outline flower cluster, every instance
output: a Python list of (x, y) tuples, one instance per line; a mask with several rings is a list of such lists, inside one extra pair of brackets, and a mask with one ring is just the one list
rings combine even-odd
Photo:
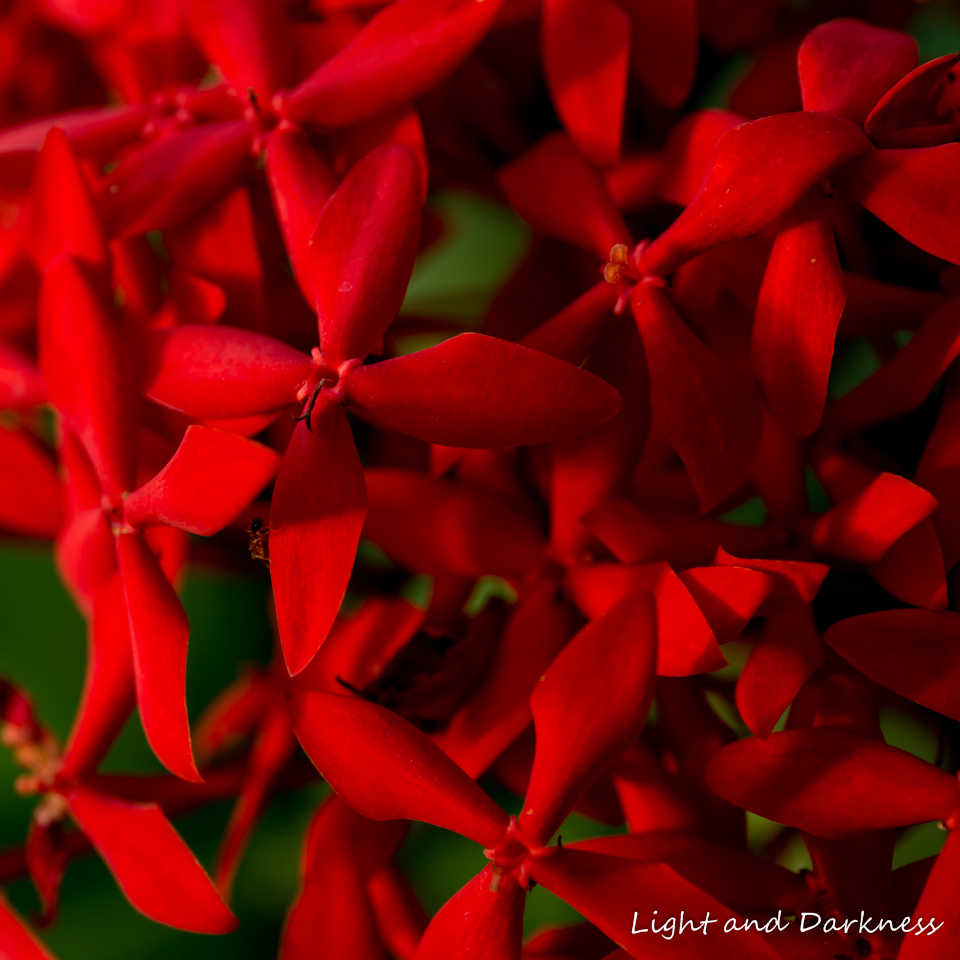
[[(247, 842), (272, 794), (321, 776), (332, 788), (305, 837), (300, 891), (287, 916), (279, 956), (377, 960), (711, 957), (717, 960), (865, 957), (935, 960), (960, 956), (960, 840), (894, 871), (894, 848), (907, 826), (960, 819), (960, 618), (953, 575), (960, 553), (960, 269), (960, 54), (918, 63), (910, 0), (861, 3), (685, 0), (12, 0), (0, 16), (7, 66), (0, 79), (0, 529), (11, 535), (51, 540), (60, 579), (90, 626), (83, 699), (64, 745), (48, 730), (26, 691), (0, 679), (0, 736), (22, 770), (15, 789), (37, 800), (25, 845), (0, 853), (0, 882), (30, 875), (49, 924), (70, 859), (95, 850), (132, 906), (160, 924), (214, 935), (235, 929), (230, 890)], [(400, 311), (418, 254), (444, 239), (427, 194), (452, 185), (508, 203), (534, 230), (527, 257), (474, 328)], [(176, 592), (198, 537), (216, 537), (222, 556), (270, 577), (277, 656), (221, 692), (191, 729), (185, 694), (190, 624)], [(429, 920), (394, 858), (411, 820), (446, 828), (480, 844), (489, 864)], [(211, 877), (170, 819), (225, 797), (235, 801)], [(97, 771), (134, 710), (166, 776), (124, 776)], [(524, 899), (538, 883), (571, 905), (585, 921), (523, 941)], [(892, 709), (937, 732), (938, 756), (926, 759), (888, 743), (880, 721)], [(0, 956), (22, 960), (50, 957), (28, 924), (0, 897)], [(746, 51), (752, 57), (724, 109), (703, 106), (706, 87)], [(566, 845), (556, 834), (573, 811), (622, 829)], [(702, 936), (637, 931), (654, 914), (703, 919)], [(747, 812), (782, 826), (773, 841), (747, 844)], [(412, 574), (431, 578), (430, 599), (417, 605), (398, 586)], [(484, 787), (493, 782), (524, 800), (510, 816)], [(783, 855), (794, 839), (810, 856), (804, 871)], [(817, 930), (766, 919), (817, 914)], [(863, 914), (896, 922), (850, 925)], [(410, 334), (434, 344), (409, 352)]]

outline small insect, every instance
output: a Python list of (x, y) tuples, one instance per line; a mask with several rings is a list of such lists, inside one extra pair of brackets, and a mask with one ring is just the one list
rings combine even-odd
[(247, 531), (249, 538), (249, 549), (251, 557), (269, 566), (269, 530), (262, 517), (256, 517), (252, 521)]

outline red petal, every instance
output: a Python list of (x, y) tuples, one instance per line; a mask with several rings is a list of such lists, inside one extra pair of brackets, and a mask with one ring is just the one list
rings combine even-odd
[(920, 406), (960, 351), (960, 298), (952, 298), (931, 312), (917, 332), (906, 345), (874, 374), (844, 397), (828, 406), (824, 424), (848, 434), (898, 416)]
[(697, 194), (709, 169), (720, 138), (730, 130), (745, 122), (745, 118), (729, 111), (714, 109), (705, 109), (693, 113), (676, 124), (670, 134), (665, 148), (664, 177), (660, 192), (663, 201), (686, 207)]
[(688, 98), (696, 76), (699, 53), (697, 4), (692, 0), (676, 0), (670, 3), (660, 3), (655, 0), (630, 0), (625, 4), (632, 23), (632, 42), (631, 59), (633, 70), (650, 92), (666, 107), (679, 108)]
[(665, 276), (700, 253), (729, 240), (750, 236), (767, 226), (797, 202), (804, 192), (837, 166), (871, 149), (868, 140), (854, 124), (833, 115), (797, 112), (776, 115), (740, 125), (720, 137), (713, 161), (700, 189), (681, 216), (641, 254), (638, 265), (643, 274)]
[(881, 611), (845, 619), (831, 626), (824, 635), (825, 641), (842, 656), (872, 679), (905, 697), (960, 721), (960, 649), (957, 644), (960, 613), (909, 609)]
[(79, 436), (95, 469), (104, 493), (114, 497), (134, 487), (132, 399), (124, 373), (125, 363), (118, 337), (110, 317), (78, 265), (70, 259), (60, 257), (47, 268), (41, 285), (38, 312), (41, 370), (48, 389), (49, 398)]
[(325, 206), (309, 240), (308, 256), (324, 358), (334, 366), (352, 358), (364, 358), (379, 342), (400, 308), (416, 257), (420, 233), (421, 210), (419, 166), (413, 152), (403, 145), (388, 145), (373, 150), (353, 168)]
[(46, 401), (46, 389), (39, 372), (31, 361), (17, 350), (4, 343), (0, 343), (0, 409), (22, 408), (35, 406)]
[(55, 128), (48, 134), (35, 164), (31, 188), (28, 243), (34, 263), (41, 272), (51, 260), (60, 254), (65, 254), (91, 267), (102, 268), (107, 264), (107, 251), (88, 187), (66, 136), (62, 130)]
[(367, 883), (367, 892), (373, 907), (380, 935), (390, 954), (398, 960), (413, 960), (416, 949), (428, 922), (428, 918), (404, 874), (394, 864), (389, 864), (370, 877)]
[(734, 640), (754, 616), (774, 589), (774, 580), (762, 572), (745, 567), (729, 567), (716, 566), (691, 568), (679, 572), (679, 577), (694, 598), (720, 644)]
[(757, 304), (751, 347), (751, 365), (771, 413), (796, 436), (807, 436), (815, 431), (822, 417), (837, 328), (846, 300), (828, 205), (818, 187), (812, 190), (783, 218), (766, 269)]
[(0, 954), (14, 960), (53, 960), (52, 956), (39, 941), (28, 930), (9, 904), (4, 895), (0, 894)]
[(291, 675), (296, 675), (309, 664), (330, 630), (347, 587), (366, 512), (366, 491), (360, 461), (343, 407), (322, 395), (312, 415), (313, 434), (301, 420), (289, 443), (277, 477), (271, 504), (269, 542), (271, 577), (277, 613), (278, 627), (286, 665)]
[(278, 129), (271, 134), (267, 144), (266, 157), (267, 176), (278, 221), (282, 231), (293, 271), (305, 300), (311, 305), (314, 301), (313, 284), (308, 265), (308, 245), (318, 218), (337, 185), (336, 177), (318, 153), (301, 137), (289, 130)]
[(538, 523), (507, 500), (478, 486), (433, 479), (413, 471), (374, 467), (365, 472), (369, 504), (364, 534), (397, 562), (408, 569), (433, 575), (450, 573), (473, 578), (486, 574), (520, 578), (526, 575), (541, 556), (546, 542)]
[(530, 698), (536, 731), (536, 754), (519, 827), (531, 846), (543, 846), (612, 757), (637, 736), (646, 721), (653, 695), (656, 654), (656, 613), (652, 596), (641, 589), (583, 628), (554, 660)]
[(131, 493), (124, 501), (124, 521), (138, 528), (154, 524), (168, 524), (198, 535), (209, 536), (219, 531), (239, 515), (274, 476), (280, 464), (280, 456), (271, 448), (236, 435), (192, 424), (188, 427), (175, 454), (162, 470), (148, 482)]
[[(707, 936), (716, 933), (735, 914), (664, 864), (642, 863), (580, 850), (551, 848), (545, 855), (528, 860), (529, 873), (535, 880), (566, 901), (616, 942), (625, 944), (626, 953), (641, 960), (667, 960), (679, 957), (692, 958), (704, 956), (702, 946), (696, 943), (649, 933), (651, 918), (661, 924), (672, 918), (678, 923), (682, 912), (698, 926), (708, 914), (716, 926), (708, 930)], [(778, 956), (756, 932), (731, 931), (713, 939), (709, 951), (710, 960), (774, 960)]]
[(532, 717), (529, 704), (530, 696), (549, 665), (575, 630), (574, 615), (568, 605), (555, 600), (556, 586), (551, 580), (542, 579), (520, 600), (507, 625), (485, 676), (461, 708), (456, 712), (445, 730), (434, 737), (436, 743), (473, 778), (478, 778), (517, 738), (529, 724)]
[(833, 729), (790, 730), (773, 734), (766, 740), (752, 737), (726, 746), (715, 755), (707, 769), (707, 782), (713, 792), (735, 804), (767, 818), (830, 839), (841, 839), (854, 833), (947, 818), (960, 807), (960, 791), (955, 777), (900, 749)]
[(201, 781), (192, 753), (185, 695), (187, 651), (189, 628), (186, 616), (174, 591), (142, 535), (138, 533), (117, 535), (117, 556), (123, 583), (132, 642), (138, 706), (145, 734), (156, 755), (171, 772), (186, 780), (197, 782)]
[(936, 610), (944, 609), (949, 605), (943, 555), (935, 527), (931, 520), (923, 520), (891, 545), (878, 563), (870, 566), (869, 572), (887, 591), (910, 605)]
[(65, 488), (56, 471), (54, 464), (25, 429), (13, 430), (0, 427), (0, 527), (17, 534), (47, 538), (55, 538), (64, 521)]
[(905, 32), (881, 28), (852, 18), (840, 18), (822, 24), (807, 34), (800, 47), (797, 60), (804, 110), (839, 115), (861, 126), (881, 96), (917, 64), (917, 42)]
[(210, 420), (237, 418), (278, 410), (294, 402), (299, 388), (306, 383), (313, 368), (310, 358), (280, 342), (251, 331), (224, 326), (186, 326), (152, 334), (146, 349), (146, 370), (142, 382), (143, 393), (151, 400), (199, 419)]
[(336, 792), (360, 814), (374, 820), (406, 819), (421, 820), (462, 834), (489, 848), (499, 842), (508, 823), (507, 815), (451, 760), (420, 731), (391, 711), (356, 697), (293, 690), (290, 700), (290, 712), (294, 729), (307, 754)]
[[(69, 856), (60, 821), (40, 822), (35, 816), (30, 822), (25, 849), (27, 871), (41, 902), (43, 912), (38, 922), (48, 923), (56, 919), (60, 886)], [(2, 938), (0, 934), (0, 949), (3, 949)]]
[(939, 145), (954, 140), (960, 133), (960, 122), (955, 111), (940, 111), (940, 102), (954, 80), (955, 68), (960, 60), (960, 55), (949, 54), (921, 65), (904, 77), (883, 96), (866, 119), (865, 131), (877, 146), (883, 148), (919, 148)]
[(356, 413), (373, 423), (426, 441), (451, 446), (484, 448), (540, 443), (578, 434), (611, 418), (620, 406), (620, 396), (606, 383), (583, 370), (517, 344), (474, 333), (465, 333), (423, 351), (351, 370), (345, 385), (345, 397)]
[(152, 230), (161, 230), (176, 226), (188, 220), (209, 203), (221, 197), (235, 187), (251, 162), (252, 126), (244, 120), (185, 126), (166, 134), (122, 160), (116, 170), (102, 181), (99, 200), (110, 236), (132, 236)]
[(94, 771), (124, 725), (136, 703), (131, 641), (122, 580), (115, 572), (97, 591), (92, 617), (88, 630), (88, 653), (83, 695), (63, 756), (59, 775), (67, 782), (76, 780)]
[(220, 898), (207, 874), (156, 804), (136, 804), (105, 795), (81, 786), (74, 786), (65, 793), (72, 816), (106, 863), (122, 891), (135, 908), (153, 920), (181, 929), (199, 933), (224, 934), (236, 928), (237, 920)]
[(767, 738), (785, 710), (806, 682), (824, 661), (825, 654), (810, 606), (806, 606), (789, 613), (769, 617), (764, 625), (762, 633), (755, 643), (736, 687), (736, 703), (744, 722), (761, 739)]
[(247, 99), (249, 91), (269, 104), (269, 100), (276, 91), (291, 84), (295, 76), (294, 40), (292, 23), (281, 6), (267, 0), (189, 0), (186, 9), (191, 33), (208, 60), (216, 65), (241, 98)]
[(368, 118), (413, 99), (431, 88), (469, 54), (487, 32), (501, 4), (501, 0), (440, 0), (399, 0), (377, 14), (347, 46), (325, 63), (281, 101), (280, 110), (285, 118), (298, 123), (308, 123), (323, 127), (339, 127)]
[(906, 239), (929, 253), (960, 265), (960, 238), (955, 228), (960, 212), (960, 200), (953, 189), (960, 166), (960, 142), (926, 148), (897, 150), (875, 150), (849, 164), (837, 172), (835, 181), (851, 199), (859, 203)]
[(892, 544), (936, 509), (938, 501), (924, 489), (897, 475), (883, 472), (861, 493), (822, 515), (817, 521), (812, 533), (811, 542), (820, 550), (862, 563), (878, 563)]
[[(960, 883), (960, 836), (954, 827), (935, 862), (919, 901), (912, 913), (917, 919), (910, 932), (905, 937), (898, 955), (899, 960), (951, 960), (960, 949), (960, 926), (957, 922), (955, 903), (957, 890)], [(921, 933), (921, 919), (927, 920), (926, 927)], [(935, 925), (946, 924), (933, 932)]]
[(710, 510), (738, 488), (748, 474), (760, 441), (762, 425), (762, 410), (758, 393), (752, 379), (710, 351), (680, 318), (664, 293), (649, 284), (635, 286), (631, 304), (647, 355), (651, 387), (651, 405), (671, 444), (680, 456), (697, 491), (703, 513)]
[(625, 104), (630, 40), (630, 20), (612, 0), (593, 0), (588, 6), (576, 0), (545, 0), (541, 16), (541, 43), (545, 79), (560, 120), (584, 155), (599, 167), (611, 167), (618, 162)]
[(621, 243), (631, 244), (630, 233), (607, 191), (605, 183), (568, 138), (561, 134), (553, 134), (544, 138), (519, 158), (498, 171), (497, 180), (511, 204), (519, 214), (538, 230), (565, 240), (594, 252), (603, 261), (608, 260), (612, 246)]
[(415, 960), (470, 960), (481, 957), (485, 960), (520, 960), (523, 936), (523, 916), (526, 892), (510, 874), (501, 881), (488, 866), (441, 907), (425, 931), (415, 954)]
[(813, 600), (830, 568), (824, 564), (799, 561), (790, 561), (736, 558), (719, 547), (713, 563), (720, 566), (744, 567), (764, 573), (773, 580), (773, 588), (768, 597), (756, 612), (759, 617), (788, 612)]

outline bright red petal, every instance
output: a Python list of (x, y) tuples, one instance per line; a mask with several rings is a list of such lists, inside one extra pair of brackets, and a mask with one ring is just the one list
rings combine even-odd
[(774, 588), (773, 580), (762, 572), (745, 567), (696, 567), (681, 571), (678, 575), (695, 600), (721, 645), (736, 638), (755, 615)]
[[(957, 921), (955, 904), (956, 892), (960, 883), (960, 837), (955, 826), (936, 860), (919, 901), (913, 911), (913, 916), (917, 918), (910, 933), (905, 936), (898, 956), (899, 960), (951, 960), (960, 949), (960, 925)], [(926, 928), (920, 931), (921, 918), (926, 919)], [(936, 924), (944, 924), (934, 932), (930, 929)]]
[(162, 405), (204, 420), (230, 419), (274, 411), (295, 402), (298, 389), (307, 382), (313, 367), (309, 357), (278, 341), (254, 332), (225, 326), (182, 326), (153, 334), (148, 342), (142, 389), (147, 397)]
[(345, 399), (357, 414), (373, 423), (426, 441), (451, 446), (484, 448), (544, 442), (578, 434), (611, 418), (621, 405), (617, 391), (592, 374), (541, 353), (504, 340), (468, 332), (416, 353), (351, 370), (345, 386)]
[(353, 168), (325, 206), (309, 240), (308, 260), (324, 358), (335, 367), (351, 358), (363, 358), (375, 348), (400, 308), (416, 257), (420, 232), (421, 211), (419, 166), (413, 152), (403, 145), (388, 145), (372, 151)]
[(424, 821), (462, 834), (490, 848), (501, 839), (509, 817), (451, 760), (420, 731), (391, 711), (356, 697), (294, 690), (290, 699), (290, 713), (296, 734), (311, 760), (337, 793), (360, 814), (374, 820), (408, 819)]
[(844, 119), (829, 114), (785, 113), (742, 124), (720, 137), (712, 164), (699, 191), (681, 216), (639, 256), (639, 269), (646, 275), (666, 276), (698, 254), (731, 239), (749, 236), (769, 225), (798, 201), (804, 192), (837, 166), (869, 150), (871, 145), (860, 129)]
[(272, 479), (280, 465), (280, 456), (269, 447), (230, 433), (194, 425), (188, 427), (174, 456), (156, 476), (133, 492), (124, 500), (124, 520), (135, 527), (157, 524), (167, 524), (194, 534), (208, 536), (216, 533), (237, 517), (240, 513)]
[(732, 556), (719, 547), (713, 562), (719, 566), (745, 567), (766, 574), (773, 582), (773, 589), (757, 611), (757, 615), (763, 616), (789, 612), (803, 605), (809, 604), (816, 595), (830, 568), (824, 564), (799, 561), (743, 559)]
[(53, 960), (52, 956), (40, 942), (30, 933), (25, 925), (13, 910), (4, 896), (0, 893), (0, 954), (13, 960)]
[(861, 126), (879, 99), (917, 63), (917, 44), (910, 35), (900, 31), (881, 28), (852, 18), (840, 18), (822, 24), (807, 34), (800, 47), (797, 58), (804, 110), (834, 114), (844, 117)]
[(295, 676), (309, 664), (329, 632), (346, 590), (366, 512), (366, 492), (362, 469), (345, 412), (336, 401), (322, 396), (312, 415), (312, 434), (303, 421), (299, 422), (289, 443), (274, 487), (269, 524), (269, 547), (271, 574), (281, 643), (288, 670)]
[(656, 654), (656, 613), (653, 599), (646, 590), (640, 590), (582, 629), (561, 652), (543, 676), (530, 699), (536, 730), (536, 754), (522, 814), (518, 819), (522, 836), (533, 846), (543, 846), (612, 757), (637, 736), (646, 721), (653, 695)]
[(25, 429), (16, 430), (0, 429), (0, 527), (17, 534), (47, 538), (54, 538), (63, 526), (66, 488), (58, 476), (54, 463)]
[(75, 786), (65, 793), (72, 816), (106, 863), (122, 891), (134, 907), (155, 921), (188, 931), (213, 934), (227, 933), (236, 928), (237, 920), (220, 898), (207, 874), (156, 804), (136, 804), (105, 795), (85, 787)]
[(841, 839), (854, 833), (948, 818), (960, 807), (960, 789), (955, 778), (903, 750), (834, 729), (790, 730), (773, 734), (766, 740), (750, 738), (728, 745), (716, 754), (707, 769), (707, 783), (715, 793), (736, 805), (787, 826), (793, 826), (828, 839)]
[(751, 344), (751, 366), (770, 412), (796, 436), (807, 436), (816, 430), (823, 413), (837, 328), (846, 300), (828, 204), (818, 188), (813, 188), (783, 219), (768, 262), (758, 300)]
[(618, 5), (610, 0), (593, 0), (588, 5), (576, 0), (545, 0), (541, 17), (541, 42), (545, 78), (561, 122), (584, 155), (599, 167), (611, 167), (618, 162), (625, 104), (630, 43), (630, 21)]
[(282, 116), (292, 121), (326, 127), (337, 127), (363, 120), (413, 99), (428, 90), (457, 66), (481, 40), (489, 28), (501, 4), (501, 0), (398, 0), (376, 15), (348, 45), (324, 64), (282, 100), (279, 106)]
[(186, 668), (189, 628), (186, 615), (171, 585), (141, 533), (117, 535), (117, 556), (123, 583), (132, 642), (138, 706), (146, 737), (157, 756), (171, 772), (186, 780), (197, 782), (201, 780), (192, 753), (186, 703)]

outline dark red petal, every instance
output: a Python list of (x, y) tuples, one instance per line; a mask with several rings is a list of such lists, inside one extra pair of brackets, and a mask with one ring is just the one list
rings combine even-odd
[(38, 370), (32, 362), (18, 350), (4, 343), (0, 343), (0, 408), (5, 409), (31, 407), (46, 401), (46, 389)]
[(746, 118), (726, 110), (706, 109), (692, 113), (675, 125), (668, 138), (665, 150), (664, 177), (660, 190), (661, 198), (666, 202), (686, 207), (697, 194), (710, 167), (719, 139), (730, 130), (745, 122)]
[(923, 402), (960, 351), (960, 298), (952, 298), (930, 313), (917, 332), (903, 348), (874, 374), (852, 391), (830, 405), (825, 416), (825, 424), (846, 433), (879, 423), (915, 409)]
[(32, 935), (10, 905), (4, 895), (0, 893), (0, 954), (14, 960), (53, 960), (52, 956), (36, 937)]
[(720, 137), (712, 163), (700, 189), (681, 216), (640, 255), (639, 268), (643, 274), (665, 276), (698, 254), (729, 240), (749, 236), (769, 225), (799, 200), (803, 193), (834, 168), (870, 149), (870, 143), (857, 126), (834, 115), (796, 112), (774, 115), (740, 125)]
[(960, 213), (960, 200), (953, 189), (960, 166), (960, 142), (925, 148), (896, 150), (875, 150), (855, 160), (836, 172), (835, 181), (849, 198), (860, 204), (906, 239), (927, 252), (960, 265), (960, 237), (955, 229)]
[(764, 573), (773, 580), (773, 589), (757, 611), (757, 615), (764, 616), (788, 612), (813, 600), (830, 568), (824, 564), (801, 561), (768, 560), (760, 559), (743, 559), (732, 556), (719, 547), (713, 563), (720, 566), (744, 567)]
[(900, 31), (881, 28), (852, 18), (840, 18), (822, 24), (807, 34), (800, 47), (797, 59), (804, 110), (840, 115), (861, 126), (879, 98), (917, 64), (917, 43), (910, 35)]
[(280, 466), (280, 457), (273, 449), (234, 434), (191, 424), (187, 429), (175, 454), (159, 473), (124, 499), (124, 521), (136, 527), (158, 524), (167, 524), (194, 534), (209, 536), (219, 531), (237, 517), (241, 512), (272, 479)]
[(60, 254), (65, 254), (93, 268), (103, 268), (107, 261), (107, 250), (89, 189), (66, 136), (62, 130), (55, 128), (48, 134), (35, 163), (31, 187), (28, 243), (33, 261), (41, 273), (51, 260)]
[(837, 328), (846, 301), (840, 264), (834, 240), (829, 207), (819, 188), (814, 188), (784, 216), (768, 262), (758, 300), (751, 344), (751, 367), (763, 392), (767, 409), (796, 436), (807, 436), (815, 431), (823, 414)]
[(397, 562), (408, 569), (432, 575), (451, 574), (472, 578), (486, 574), (522, 578), (540, 558), (546, 542), (536, 520), (505, 499), (478, 486), (433, 479), (414, 471), (389, 468), (372, 468), (365, 472), (369, 505), (363, 533)]
[(583, 154), (599, 167), (611, 167), (618, 162), (625, 104), (630, 41), (630, 21), (618, 5), (610, 0), (593, 0), (588, 6), (576, 0), (545, 0), (541, 16), (541, 39), (544, 74), (555, 107), (562, 123)]
[(421, 211), (419, 166), (413, 152), (403, 145), (387, 145), (373, 150), (353, 168), (325, 206), (309, 240), (308, 260), (320, 333), (320, 345), (326, 360), (334, 366), (351, 358), (364, 358), (379, 342), (400, 308), (416, 257), (420, 233)]
[(900, 476), (886, 472), (881, 474), (861, 493), (822, 515), (817, 521), (812, 533), (811, 542), (822, 551), (862, 563), (878, 563), (892, 544), (935, 510), (938, 504), (935, 498), (925, 490)]
[(373, 908), (379, 933), (389, 953), (398, 960), (413, 960), (417, 946), (428, 923), (425, 912), (405, 875), (392, 862), (372, 875), (367, 882), (367, 892)]
[(279, 128), (271, 134), (266, 148), (266, 171), (278, 222), (281, 228), (293, 271), (305, 300), (311, 305), (314, 301), (313, 283), (308, 264), (308, 245), (318, 218), (337, 185), (336, 177), (315, 149), (293, 131)]
[(703, 933), (687, 930), (688, 939), (650, 933), (651, 919), (658, 921), (658, 926), (672, 917), (679, 923), (681, 911), (698, 925), (708, 914), (717, 923), (709, 928), (706, 937), (719, 933), (710, 943), (709, 958), (719, 960), (774, 960), (778, 956), (754, 931), (722, 933), (725, 922), (736, 915), (663, 863), (639, 863), (621, 858), (569, 848), (551, 848), (546, 854), (528, 860), (528, 868), (533, 878), (572, 906), (616, 942), (624, 944), (626, 953), (641, 960), (693, 960), (703, 956)]
[(697, 603), (719, 642), (723, 644), (737, 637), (774, 589), (774, 580), (763, 573), (746, 567), (731, 567), (716, 566), (691, 568), (679, 572), (679, 576)]
[(702, 512), (709, 511), (739, 487), (748, 474), (760, 441), (762, 425), (762, 409), (758, 392), (751, 378), (709, 350), (680, 318), (664, 293), (650, 283), (636, 286), (631, 303), (647, 356), (651, 387), (651, 405), (668, 439), (682, 460), (699, 497)]
[(351, 370), (345, 386), (346, 400), (357, 414), (374, 423), (426, 441), (451, 446), (484, 448), (539, 443), (575, 435), (610, 419), (620, 407), (620, 397), (614, 389), (590, 373), (529, 348), (481, 334), (465, 333), (420, 352)]
[(522, 834), (532, 846), (543, 846), (612, 757), (636, 737), (646, 721), (653, 694), (656, 657), (656, 612), (652, 596), (641, 588), (582, 629), (561, 652), (543, 676), (530, 698), (536, 731), (536, 754), (519, 825)]
[(138, 706), (146, 737), (156, 755), (171, 772), (186, 780), (197, 782), (201, 780), (192, 753), (185, 692), (187, 651), (189, 628), (186, 615), (171, 585), (141, 533), (117, 535), (117, 555), (124, 588), (132, 644)]
[(442, 906), (426, 929), (415, 954), (415, 960), (471, 960), (475, 957), (492, 960), (520, 960), (523, 936), (523, 916), (526, 892), (511, 874), (500, 880), (489, 865)]
[(631, 244), (631, 236), (602, 179), (567, 137), (561, 134), (551, 134), (540, 141), (523, 155), (498, 171), (497, 181), (518, 213), (538, 230), (590, 250), (602, 261), (608, 260), (612, 246), (620, 243)]
[(960, 132), (960, 121), (954, 111), (939, 110), (942, 96), (950, 87), (960, 55), (949, 54), (921, 65), (907, 75), (888, 91), (872, 110), (865, 123), (865, 132), (879, 148), (919, 148), (939, 145), (956, 139)]
[(50, 264), (43, 277), (38, 308), (39, 360), (50, 401), (57, 408), (80, 438), (96, 472), (104, 493), (115, 497), (134, 487), (133, 425), (131, 420), (133, 404), (118, 336), (108, 313), (78, 264), (62, 256)]
[(74, 786), (65, 793), (72, 816), (106, 863), (122, 891), (135, 908), (153, 920), (181, 929), (199, 933), (224, 934), (236, 928), (237, 920), (220, 898), (210, 879), (189, 849), (156, 804), (137, 804), (106, 795), (82, 786)]
[(285, 118), (298, 123), (308, 123), (323, 127), (337, 127), (363, 120), (413, 99), (426, 91), (455, 68), (481, 40), (489, 28), (503, 0), (399, 0), (377, 14), (347, 46), (326, 62), (281, 101), (280, 110)]
[(633, 69), (646, 88), (665, 106), (673, 108), (680, 107), (688, 98), (696, 76), (699, 53), (697, 3), (693, 0), (675, 0), (669, 3), (660, 3), (655, 0), (627, 0), (625, 7), (632, 23), (632, 38), (631, 61)]
[[(904, 938), (898, 955), (899, 960), (951, 960), (960, 949), (960, 926), (957, 921), (956, 910), (956, 891), (960, 882), (960, 836), (955, 826), (934, 864), (920, 899), (912, 913), (917, 918), (910, 932)], [(922, 917), (926, 922), (926, 927), (921, 933), (919, 929)], [(932, 933), (931, 928), (936, 924), (946, 924)]]
[(245, 121), (230, 121), (183, 127), (166, 134), (123, 159), (117, 169), (102, 181), (99, 201), (110, 236), (132, 236), (152, 230), (161, 230), (177, 226), (188, 220), (210, 202), (218, 199), (235, 187), (251, 162), (252, 126)]
[(288, 705), (295, 732), (312, 762), (341, 797), (360, 814), (374, 820), (413, 819), (453, 830), (490, 848), (500, 840), (509, 820), (505, 813), (450, 759), (421, 732), (392, 711), (356, 697), (293, 690)]
[(824, 661), (825, 654), (810, 606), (806, 606), (789, 613), (769, 617), (753, 647), (736, 687), (736, 703), (744, 722), (760, 739), (768, 737), (786, 708), (793, 700), (803, 685)]
[(136, 702), (134, 674), (130, 633), (122, 581), (118, 573), (114, 573), (97, 591), (91, 620), (88, 629), (88, 655), (82, 700), (63, 754), (60, 775), (66, 781), (74, 781), (94, 771), (127, 720)]
[(292, 23), (282, 6), (266, 0), (188, 0), (186, 11), (191, 34), (209, 61), (215, 64), (240, 97), (247, 99), (249, 91), (268, 106), (273, 93), (293, 83), (296, 65)]
[(65, 487), (57, 474), (55, 465), (25, 429), (13, 430), (0, 427), (0, 528), (22, 535), (50, 538), (56, 537), (64, 521)]
[(960, 613), (910, 609), (882, 611), (849, 618), (832, 625), (824, 635), (825, 641), (842, 656), (872, 679), (905, 697), (960, 721), (960, 648), (957, 643)]
[(575, 630), (574, 614), (569, 605), (556, 600), (556, 586), (551, 580), (543, 579), (519, 601), (504, 631), (486, 675), (444, 730), (434, 736), (435, 742), (472, 777), (477, 778), (513, 743), (529, 724), (532, 717), (529, 704), (530, 696), (548, 667)]
[(895, 747), (833, 729), (814, 729), (777, 732), (765, 740), (750, 738), (726, 746), (715, 755), (707, 769), (707, 782), (712, 791), (738, 806), (785, 825), (797, 827), (827, 839), (840, 839), (858, 832), (945, 819), (960, 809), (960, 789), (955, 778), (922, 760)]
[[(60, 886), (67, 863), (69, 854), (64, 838), (61, 823), (57, 820), (40, 822), (35, 816), (30, 822), (25, 849), (25, 855), (27, 870), (39, 897), (43, 911), (39, 921), (48, 923), (55, 919), (58, 911)], [(0, 950), (4, 949), (0, 936)]]
[(153, 334), (147, 344), (142, 389), (147, 397), (163, 405), (203, 420), (228, 419), (275, 411), (294, 402), (299, 388), (305, 384), (313, 368), (310, 358), (281, 342), (251, 331), (224, 326), (182, 326)]
[(936, 530), (931, 520), (923, 520), (891, 545), (878, 563), (869, 567), (869, 572), (887, 591), (910, 605), (935, 610), (945, 609), (949, 605), (943, 554)]
[(269, 525), (269, 548), (271, 577), (277, 612), (278, 627), (286, 665), (291, 675), (296, 675), (308, 665), (331, 629), (348, 583), (366, 512), (366, 492), (362, 469), (345, 412), (336, 401), (322, 396), (312, 415), (313, 432), (308, 431), (304, 421), (298, 423), (286, 451), (274, 488)]

